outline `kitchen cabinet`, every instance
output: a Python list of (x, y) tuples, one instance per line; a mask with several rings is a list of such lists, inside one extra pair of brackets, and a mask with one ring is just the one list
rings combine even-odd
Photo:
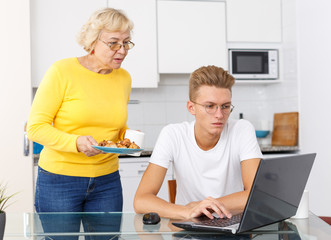
[(31, 15), (31, 59), (32, 63), (31, 67), (32, 85), (34, 87), (38, 87), (47, 69), (56, 61), (64, 58), (73, 57), (78, 57), (86, 54), (85, 50), (76, 42), (76, 36), (90, 16), (93, 11), (107, 6), (107, 0), (32, 0), (30, 1)]
[(281, 7), (281, 0), (227, 0), (227, 40), (230, 42), (281, 42), (282, 38), (281, 27), (282, 20), (281, 19), (282, 14)]
[[(120, 157), (119, 160), (119, 172), (120, 172), (123, 191), (123, 212), (134, 212), (133, 203), (134, 197), (139, 184), (142, 177), (148, 165), (150, 157)], [(157, 196), (167, 201), (169, 200), (168, 195), (168, 180), (173, 179), (173, 170), (171, 164), (165, 177), (165, 179)]]
[(227, 70), (227, 59), (225, 15), (225, 2), (213, 1), (175, 1), (159, 0), (157, 3), (158, 42), (158, 65), (159, 73), (190, 73), (201, 66), (210, 65), (214, 65), (223, 67)]
[(132, 87), (137, 88), (152, 88), (157, 87), (159, 80), (159, 75), (157, 69), (157, 51), (156, 7), (156, 0), (138, 0), (140, 1), (132, 0), (108, 0), (108, 6), (115, 8), (122, 9), (133, 22), (134, 26), (132, 40), (135, 44), (135, 48), (132, 48), (121, 66), (129, 72), (132, 78)]
[(122, 1), (116, 0), (47, 0), (31, 0), (31, 33), (32, 65), (32, 82), (33, 87), (38, 87), (47, 69), (56, 61), (64, 58), (81, 56), (86, 54), (82, 47), (76, 43), (76, 36), (90, 16), (95, 10), (103, 8), (107, 6), (122, 9), (134, 23), (133, 37), (132, 40), (136, 45), (128, 54), (122, 65), (124, 69), (128, 70), (132, 78), (132, 87), (157, 87), (158, 79), (156, 49), (156, 5), (154, 0), (135, 1), (131, 0)]

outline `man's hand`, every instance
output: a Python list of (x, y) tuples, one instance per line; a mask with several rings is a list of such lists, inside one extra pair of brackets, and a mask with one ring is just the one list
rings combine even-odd
[(191, 202), (186, 205), (188, 207), (192, 208), (198, 205), (201, 201), (197, 201), (195, 202)]
[(201, 216), (203, 214), (212, 219), (215, 217), (211, 214), (214, 212), (221, 218), (225, 217), (230, 218), (232, 217), (231, 213), (227, 210), (221, 202), (211, 197), (209, 197), (199, 202), (194, 202), (187, 205), (186, 206), (190, 209), (189, 211), (188, 218), (192, 218)]
[(87, 156), (89, 157), (92, 156), (102, 153), (103, 152), (92, 147), (92, 145), (98, 145), (98, 144), (95, 139), (91, 136), (79, 136), (77, 139), (76, 143), (78, 152), (82, 152), (83, 153)]

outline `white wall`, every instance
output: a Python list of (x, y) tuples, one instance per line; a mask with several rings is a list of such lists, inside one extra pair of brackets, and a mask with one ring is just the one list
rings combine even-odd
[(317, 152), (317, 156), (307, 187), (310, 193), (310, 208), (315, 214), (325, 216), (331, 216), (331, 150), (330, 146), (331, 142), (330, 138), (331, 130), (331, 113), (330, 109), (331, 101), (331, 77), (330, 73), (331, 59), (331, 33), (330, 29), (331, 17), (330, 11), (331, 7), (331, 1), (327, 0), (317, 0), (313, 1), (305, 0), (297, 0), (298, 45), (298, 68), (300, 84), (300, 138), (302, 151), (307, 152)]
[(31, 103), (30, 56), (30, 33), (29, 20), (30, 16), (29, 9), (29, 1), (23, 0), (12, 1), (10, 0), (0, 0), (0, 24), (1, 34), (0, 43), (2, 55), (0, 59), (0, 80), (1, 84), (0, 93), (0, 108), (1, 112), (0, 125), (0, 148), (1, 152), (0, 165), (0, 183), (7, 184), (8, 194), (19, 193), (8, 202), (11, 206), (5, 211), (12, 212), (29, 212), (33, 211), (33, 186), (32, 169), (33, 163), (31, 155), (27, 157), (23, 156), (23, 140), (24, 124), (27, 119)]

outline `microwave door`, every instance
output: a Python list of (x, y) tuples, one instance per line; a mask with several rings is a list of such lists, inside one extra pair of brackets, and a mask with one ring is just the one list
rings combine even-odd
[(270, 51), (266, 50), (250, 50), (252, 51), (244, 50), (241, 51), (238, 50), (230, 52), (230, 71), (233, 76), (237, 79), (267, 79), (278, 78), (275, 70), (272, 75), (270, 69), (275, 65), (276, 67), (277, 62), (274, 58), (276, 56), (269, 55)]
[(255, 78), (254, 75), (256, 76), (261, 75), (268, 74), (268, 53), (266, 52), (234, 52), (233, 55), (233, 74), (234, 74), (241, 77), (242, 78)]

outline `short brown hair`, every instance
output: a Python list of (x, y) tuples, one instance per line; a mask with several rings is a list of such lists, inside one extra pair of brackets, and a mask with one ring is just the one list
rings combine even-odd
[(83, 26), (81, 30), (77, 36), (77, 41), (79, 45), (83, 46), (84, 50), (89, 53), (93, 50), (95, 42), (98, 40), (100, 32), (103, 30), (110, 32), (123, 32), (127, 31), (131, 32), (133, 28), (133, 23), (125, 14), (122, 10), (111, 8), (104, 8), (94, 12)]
[(205, 66), (201, 67), (196, 70), (190, 75), (189, 86), (189, 98), (191, 101), (195, 101), (197, 96), (197, 93), (199, 89), (202, 85), (213, 86), (220, 88), (224, 88), (228, 89), (232, 92), (232, 86), (234, 85), (235, 79), (234, 77), (222, 68), (211, 65), (207, 66)]

